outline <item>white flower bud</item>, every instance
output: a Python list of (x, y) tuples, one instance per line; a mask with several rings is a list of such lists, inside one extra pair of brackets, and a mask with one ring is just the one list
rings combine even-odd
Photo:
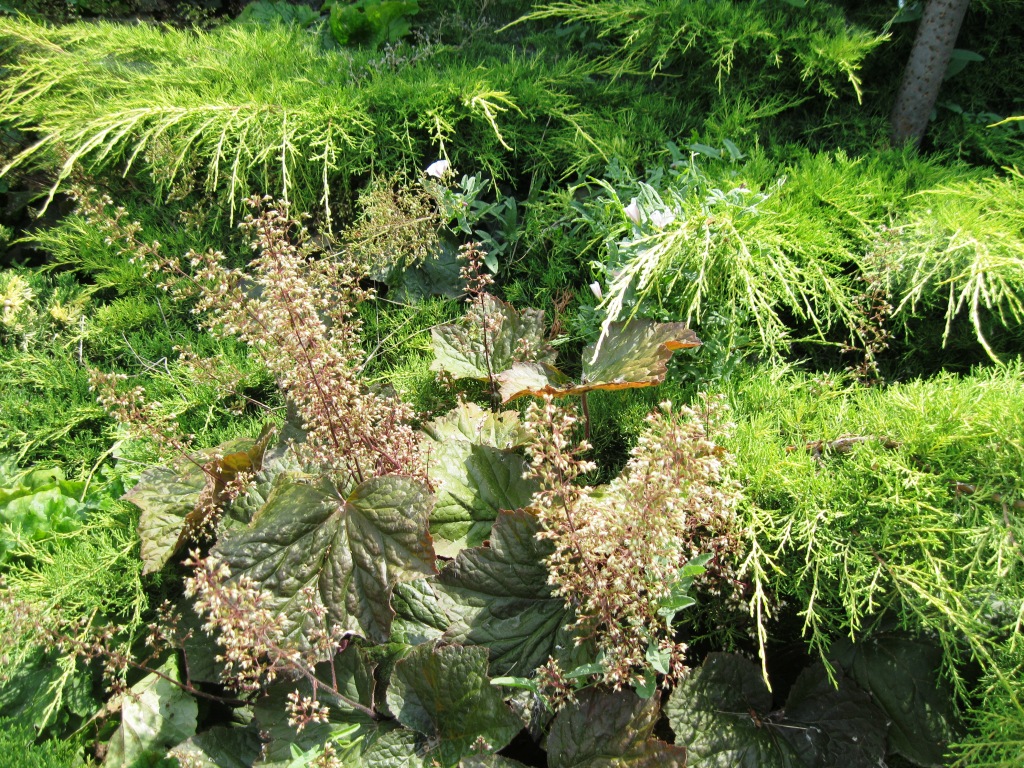
[(634, 223), (639, 225), (641, 222), (641, 215), (637, 200), (634, 196), (631, 200), (630, 204), (624, 208), (625, 215)]
[(449, 161), (445, 159), (441, 159), (431, 164), (426, 168), (425, 173), (429, 176), (440, 179), (449, 171), (450, 165)]

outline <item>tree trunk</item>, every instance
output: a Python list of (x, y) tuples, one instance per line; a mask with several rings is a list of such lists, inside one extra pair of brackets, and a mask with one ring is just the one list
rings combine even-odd
[(935, 105), (966, 10), (970, 0), (927, 0), (910, 56), (906, 66), (890, 119), (892, 141), (899, 146), (909, 142), (917, 146), (924, 135), (930, 115)]

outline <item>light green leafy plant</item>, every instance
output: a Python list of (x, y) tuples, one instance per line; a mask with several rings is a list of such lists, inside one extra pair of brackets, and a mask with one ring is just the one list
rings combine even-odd
[(332, 34), (340, 45), (363, 46), (375, 49), (386, 43), (394, 43), (411, 32), (409, 17), (419, 12), (417, 0), (327, 0), (321, 9), (330, 11), (329, 24)]
[(612, 51), (600, 61), (606, 71), (617, 76), (628, 74), (673, 74), (683, 61), (714, 75), (714, 81), (721, 90), (727, 81), (758, 67), (791, 75), (833, 97), (838, 96), (835, 80), (846, 80), (860, 100), (861, 94), (860, 66), (869, 53), (886, 40), (886, 36), (849, 25), (839, 9), (825, 3), (738, 4), (721, 0), (699, 3), (675, 0), (614, 0), (596, 3), (574, 0), (541, 4), (518, 22), (553, 19), (593, 27), (598, 38), (610, 41)]

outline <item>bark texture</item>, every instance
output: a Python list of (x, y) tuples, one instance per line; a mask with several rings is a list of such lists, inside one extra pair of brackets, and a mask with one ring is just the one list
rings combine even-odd
[(901, 83), (891, 115), (891, 136), (894, 144), (901, 145), (909, 142), (918, 145), (922, 138), (939, 93), (952, 52), (970, 0), (927, 0), (911, 53)]

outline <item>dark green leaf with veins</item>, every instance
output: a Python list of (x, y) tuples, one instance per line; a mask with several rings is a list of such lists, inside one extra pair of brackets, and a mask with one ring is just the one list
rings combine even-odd
[(577, 701), (564, 707), (552, 724), (547, 744), (549, 768), (628, 768), (643, 766), (673, 768), (686, 767), (686, 750), (651, 737), (660, 712), (658, 695), (643, 700), (630, 691), (607, 692), (588, 687), (577, 695)]
[(174, 750), (175, 756), (186, 756), (188, 762), (181, 761), (181, 765), (187, 765), (191, 768), (250, 768), (259, 757), (263, 744), (258, 731), (251, 727), (236, 727), (214, 726), (176, 746)]
[(694, 332), (683, 323), (658, 323), (645, 319), (635, 319), (627, 323), (617, 322), (611, 324), (609, 333), (595, 353), (596, 344), (591, 344), (584, 350), (582, 383), (575, 384), (560, 371), (544, 361), (524, 363), (518, 362), (498, 375), (502, 400), (506, 402), (527, 395), (539, 396), (548, 395), (558, 396), (577, 395), (596, 390), (613, 390), (651, 386), (663, 382), (667, 372), (667, 363), (675, 350), (699, 347), (701, 343)]
[(302, 633), (310, 615), (307, 594), (324, 606), (329, 624), (383, 643), (388, 638), (393, 614), (389, 600), (395, 584), (433, 573), (435, 557), (427, 527), (434, 497), (417, 481), (397, 476), (376, 477), (357, 486), (346, 500), (331, 490), (293, 483), (283, 476), (247, 530), (232, 534), (215, 547), (213, 552), (225, 560), (234, 576), (246, 575), (273, 598), (271, 607), (279, 613), (289, 633)]
[(507, 369), (517, 362), (554, 362), (555, 353), (545, 341), (543, 311), (527, 309), (520, 312), (508, 304), (488, 294), (482, 294), (482, 311), (496, 328), (485, 333), (478, 323), (466, 318), (457, 323), (443, 325), (433, 330), (432, 335), (435, 358), (430, 370), (446, 371), (456, 378), (473, 378), (486, 381), (491, 376)]
[(944, 757), (947, 745), (958, 736), (953, 691), (941, 673), (942, 647), (926, 640), (899, 634), (880, 634), (859, 644), (843, 640), (836, 642), (832, 649), (836, 660), (859, 685), (869, 692), (891, 722), (888, 735), (890, 749), (921, 766), (941, 766), (946, 764)]
[(805, 669), (794, 684), (787, 699), (784, 720), (778, 722), (784, 736), (809, 768), (829, 768), (840, 765), (846, 768), (874, 768), (885, 763), (887, 718), (872, 701), (871, 696), (856, 686), (851, 679), (839, 675), (837, 688), (830, 681), (823, 665), (819, 663)]
[(414, 648), (395, 665), (387, 695), (388, 705), (402, 724), (428, 737), (436, 746), (430, 753), (443, 765), (453, 764), (469, 752), (478, 738), (482, 738), (495, 751), (505, 747), (522, 728), (522, 722), (505, 704), (499, 689), (489, 684), (487, 650), (481, 647), (446, 646), (437, 648), (425, 643)]
[(424, 640), (442, 635), (445, 640), (485, 647), (490, 651), (491, 670), (497, 675), (528, 675), (549, 658), (574, 647), (572, 637), (564, 628), (572, 619), (572, 613), (561, 599), (552, 594), (543, 560), (550, 553), (551, 545), (536, 538), (540, 525), (532, 514), (521, 510), (501, 513), (495, 522), (489, 546), (466, 549), (435, 578), (402, 586), (396, 596), (396, 606), (402, 601), (398, 622), (409, 640)]
[(685, 745), (689, 752), (688, 765), (694, 768), (803, 768), (804, 764), (777, 728), (771, 727), (764, 722), (771, 708), (772, 696), (766, 686), (756, 665), (741, 656), (721, 653), (711, 653), (702, 666), (680, 682), (666, 704), (665, 709), (679, 745)]

